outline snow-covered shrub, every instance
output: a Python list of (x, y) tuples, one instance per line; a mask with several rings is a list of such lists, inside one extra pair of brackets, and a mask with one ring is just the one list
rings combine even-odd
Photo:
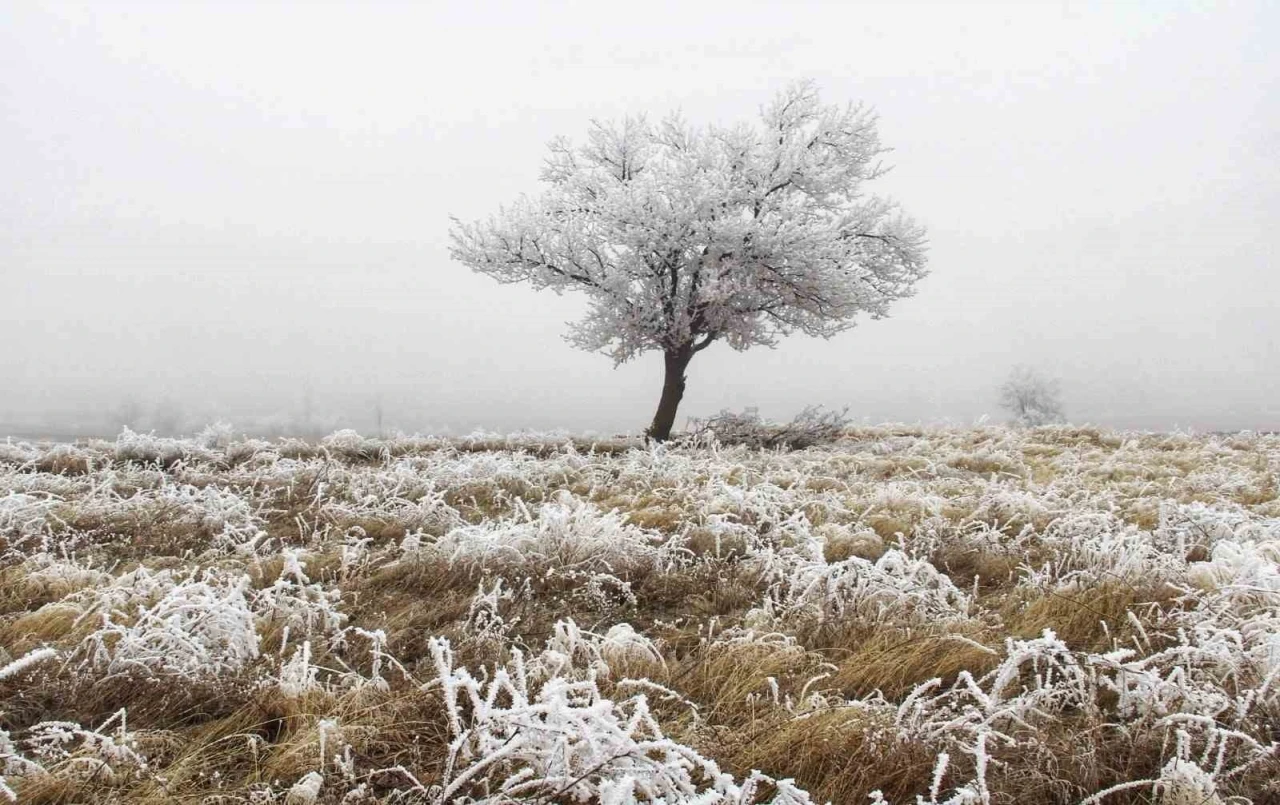
[[(1039, 738), (1052, 732), (1063, 714), (1089, 718), (1090, 723), (1108, 723), (1127, 731), (1178, 732), (1178, 750), (1157, 779), (1127, 782), (1090, 796), (1085, 802), (1100, 802), (1113, 793), (1143, 786), (1168, 794), (1193, 790), (1212, 794), (1214, 781), (1227, 779), (1278, 753), (1280, 743), (1266, 742), (1271, 720), (1263, 713), (1253, 712), (1262, 705), (1266, 684), (1231, 691), (1221, 683), (1232, 654), (1239, 651), (1229, 641), (1212, 646), (1192, 636), (1171, 648), (1149, 654), (1123, 648), (1103, 653), (1073, 652), (1049, 629), (1041, 637), (1028, 640), (1008, 639), (999, 665), (979, 678), (963, 670), (952, 685), (944, 688), (936, 677), (917, 686), (896, 706), (875, 695), (856, 703), (891, 717), (892, 725), (884, 739), (923, 743), (942, 752), (963, 751), (978, 758), (976, 779), (966, 787), (979, 799), (958, 798), (955, 802), (985, 802), (988, 785), (985, 769), (996, 761), (987, 754), (995, 748), (1037, 750)], [(1190, 758), (1194, 746), (1199, 746), (1199, 767)], [(932, 793), (936, 802), (938, 773)]]
[[(95, 579), (95, 585), (83, 587), (68, 594), (60, 600), (46, 605), (50, 607), (69, 607), (77, 613), (77, 622), (105, 616), (127, 620), (135, 613), (151, 606), (189, 577), (189, 574), (176, 573), (168, 569), (153, 571), (145, 567), (139, 567), (131, 571), (114, 577)], [(56, 580), (63, 573), (73, 581), (87, 571), (79, 562), (55, 562), (50, 566)], [(37, 557), (32, 562), (39, 564), (41, 560)]]
[(53, 445), (33, 462), (34, 468), (41, 472), (59, 475), (81, 475), (90, 472), (94, 458), (91, 453), (75, 445), (63, 443)]
[(730, 446), (741, 445), (757, 449), (781, 449), (797, 450), (833, 442), (839, 438), (849, 423), (847, 411), (823, 411), (821, 406), (808, 406), (788, 423), (773, 423), (764, 421), (753, 407), (739, 414), (725, 410), (715, 416), (691, 422), (687, 437), (694, 442)]
[[(32, 726), (21, 741), (15, 741), (9, 732), (0, 729), (0, 800), (17, 803), (18, 795), (9, 783), (12, 779), (54, 775), (92, 782), (99, 786), (112, 785), (128, 775), (149, 770), (147, 761), (138, 750), (136, 734), (128, 730), (126, 712), (122, 708), (96, 728), (87, 728), (70, 721), (45, 721)], [(26, 753), (19, 751), (19, 743)]]
[(109, 674), (133, 671), (189, 677), (212, 677), (237, 671), (259, 656), (259, 641), (253, 612), (245, 595), (250, 582), (247, 576), (223, 578), (208, 573), (180, 581), (164, 592), (155, 604), (139, 608), (135, 614), (119, 615), (109, 610), (101, 613), (103, 624), (83, 641), (80, 651), (84, 662)]
[(109, 489), (99, 489), (82, 499), (75, 508), (72, 522), (99, 535), (125, 533), (149, 527), (151, 541), (167, 546), (170, 551), (218, 549), (234, 552), (241, 546), (261, 538), (262, 522), (247, 499), (233, 490), (214, 484), (199, 486), (175, 482), (171, 477), (161, 475), (150, 488), (136, 489), (124, 497)]
[(1224, 595), (1243, 598), (1267, 607), (1280, 607), (1280, 539), (1254, 543), (1241, 543), (1225, 539), (1215, 543), (1209, 561), (1190, 563), (1188, 570), (1189, 577), (1199, 586), (1206, 589), (1217, 589)]
[(144, 433), (136, 433), (126, 426), (117, 438), (115, 448), (115, 457), (117, 461), (126, 462), (151, 463), (169, 466), (190, 457), (197, 456), (204, 460), (211, 456), (206, 450), (194, 442)]
[(28, 442), (15, 442), (11, 439), (6, 438), (5, 442), (0, 442), (0, 464), (5, 464), (18, 466), (32, 464), (40, 457), (42, 451), (36, 446)]
[(502, 606), (516, 598), (516, 590), (505, 586), (505, 580), (499, 576), (488, 587), (481, 581), (469, 607), (465, 624), (467, 633), (479, 640), (505, 638), (508, 633), (518, 622), (518, 618), (508, 621), (502, 614)]
[(114, 580), (111, 574), (102, 569), (94, 567), (92, 561), (82, 561), (73, 553), (60, 556), (45, 552), (40, 552), (31, 555), (21, 566), (24, 573), (24, 581), (26, 585), (36, 585), (63, 595), (79, 589), (98, 586), (109, 586)]
[(289, 699), (301, 697), (308, 693), (323, 689), (318, 680), (319, 669), (311, 663), (311, 642), (305, 640), (295, 650), (292, 658), (282, 665), (278, 677), (278, 687), (282, 695)]
[(563, 620), (556, 623), (543, 651), (533, 662), (548, 676), (570, 674), (576, 669), (586, 669), (594, 676), (608, 678), (614, 675), (610, 663), (624, 666), (629, 663), (662, 663), (661, 653), (653, 642), (626, 623), (615, 624), (603, 635), (583, 630), (572, 620)]
[(603, 695), (590, 668), (563, 662), (567, 655), (556, 648), (556, 660), (526, 664), (517, 652), (511, 663), (475, 677), (469, 669), (457, 665), (448, 642), (438, 638), (430, 643), (437, 674), (431, 685), (441, 689), (452, 737), (443, 780), (431, 801), (442, 803), (499, 803), (550, 798), (612, 804), (694, 802), (725, 805), (754, 803), (764, 781), (777, 791), (769, 803), (807, 805), (811, 798), (789, 782), (753, 776), (740, 783), (696, 750), (666, 737), (642, 693), (617, 702)]
[(589, 502), (561, 493), (554, 501), (540, 506), (535, 514), (526, 510), (516, 518), (454, 529), (423, 549), (454, 564), (475, 567), (544, 568), (618, 574), (643, 568), (658, 569), (681, 560), (683, 554), (661, 536), (627, 523), (618, 512), (603, 512)]
[(1133, 584), (1139, 581), (1149, 583), (1180, 578), (1185, 571), (1185, 560), (1183, 556), (1161, 548), (1152, 538), (1152, 534), (1122, 520), (1108, 511), (1082, 511), (1062, 515), (1053, 520), (1038, 539), (1040, 553), (1049, 553), (1053, 558), (1038, 568), (1028, 568), (1022, 583), (1026, 586), (1053, 586), (1066, 590), (1079, 590), (1110, 581)]
[(321, 512), (327, 521), (339, 524), (378, 521), (395, 523), (410, 531), (426, 531), (439, 534), (465, 523), (455, 508), (447, 502), (447, 490), (439, 487), (431, 473), (435, 468), (421, 462), (401, 460), (388, 467), (382, 466), (353, 468), (344, 479), (344, 496), (331, 498), (324, 503)]
[(233, 426), (227, 422), (219, 421), (206, 425), (195, 437), (195, 442), (208, 450), (224, 450), (235, 441), (235, 431)]
[(821, 622), (856, 619), (860, 623), (918, 623), (960, 619), (967, 615), (969, 599), (949, 578), (925, 559), (911, 556), (896, 548), (890, 548), (874, 561), (857, 556), (834, 562), (803, 560), (784, 564), (775, 572), (780, 578), (769, 588), (768, 608), (782, 619), (814, 619)]
[(318, 800), (324, 781), (324, 777), (320, 772), (313, 771), (306, 774), (291, 787), (285, 797), (285, 805), (310, 805)]
[(15, 804), (18, 800), (17, 794), (9, 783), (13, 778), (41, 772), (42, 770), (37, 764), (21, 756), (8, 731), (0, 729), (0, 799)]
[(320, 446), (329, 453), (349, 461), (373, 460), (383, 456), (385, 449), (380, 440), (362, 436), (353, 429), (343, 429), (330, 434), (320, 440)]
[(1178, 551), (1184, 555), (1196, 549), (1211, 551), (1218, 541), (1260, 542), (1280, 539), (1280, 517), (1260, 517), (1239, 506), (1221, 503), (1211, 506), (1199, 501), (1183, 504), (1166, 501), (1159, 508), (1159, 523), (1152, 537), (1161, 547)]

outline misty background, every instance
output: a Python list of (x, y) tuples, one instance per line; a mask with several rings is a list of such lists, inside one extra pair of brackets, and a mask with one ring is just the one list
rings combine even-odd
[(573, 350), (561, 337), (584, 301), (495, 283), (448, 259), (449, 217), (483, 218), (523, 193), (535, 193), (546, 142), (561, 133), (580, 140), (591, 119), (682, 109), (692, 123), (748, 121), (790, 79), (815, 78), (826, 102), (864, 101), (877, 110), (893, 173), (871, 185), (929, 228), (931, 275), (883, 321), (868, 321), (829, 342), (800, 337), (740, 354), (719, 343), (694, 359), (680, 419), (756, 405), (767, 418), (788, 418), (809, 403), (848, 408), (854, 420), (970, 423), (997, 410), (998, 387), (1015, 363), (1031, 364), (1060, 379), (1070, 420), (1141, 429), (1280, 429), (1280, 284), (1275, 265), (1280, 199), (1280, 6), (1269, 3), (1031, 4), (653, 3), (368, 5), (0, 4), (0, 433), (113, 433), (130, 414), (143, 426), (192, 428), (217, 418), (248, 426), (383, 429), (444, 430), (547, 428), (636, 432), (650, 421), (661, 386), (661, 357), (653, 353), (615, 370), (609, 358)]

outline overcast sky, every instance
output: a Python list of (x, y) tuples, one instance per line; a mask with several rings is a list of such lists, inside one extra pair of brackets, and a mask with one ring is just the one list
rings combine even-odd
[(545, 428), (637, 430), (649, 422), (659, 391), (662, 359), (653, 353), (615, 370), (607, 357), (575, 351), (561, 337), (583, 301), (496, 283), (448, 259), (449, 215), (479, 219), (523, 193), (535, 193), (548, 139), (582, 136), (590, 119), (681, 109), (694, 123), (748, 121), (789, 80), (813, 77), (827, 102), (864, 101), (876, 109), (894, 171), (876, 184), (929, 229), (931, 275), (883, 321), (868, 321), (829, 342), (799, 337), (741, 354), (717, 343), (692, 363), (682, 417), (753, 405), (770, 417), (788, 417), (809, 403), (848, 408), (858, 421), (972, 421), (998, 412), (995, 390), (1014, 363), (1031, 363), (1060, 378), (1071, 419), (1121, 427), (1280, 428), (1280, 225), (1280, 5), (1272, 3), (1010, 4), (684, 3), (219, 4), (98, 2), (85, 6), (0, 2), (0, 422), (91, 421), (133, 399), (144, 409), (167, 399), (192, 419), (314, 412), (364, 426), (380, 398), (388, 425), (415, 428)]

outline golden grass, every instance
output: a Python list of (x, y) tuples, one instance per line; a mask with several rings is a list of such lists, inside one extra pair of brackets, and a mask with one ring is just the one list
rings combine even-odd
[(948, 684), (954, 681), (959, 673), (966, 670), (977, 676), (995, 667), (999, 658), (994, 650), (983, 650), (983, 638), (999, 647), (999, 643), (972, 626), (959, 626), (956, 631), (939, 628), (917, 630), (913, 633), (898, 629), (881, 629), (862, 640), (850, 642), (838, 656), (838, 669), (829, 682), (847, 694), (862, 697), (878, 690), (890, 699), (899, 699), (920, 684), (938, 677)]
[(869, 791), (879, 790), (892, 802), (906, 801), (920, 790), (920, 781), (928, 779), (935, 761), (935, 754), (920, 744), (899, 743), (887, 738), (877, 741), (872, 737), (882, 725), (868, 720), (865, 714), (853, 709), (839, 709), (814, 714), (802, 720), (793, 719), (766, 721), (735, 736), (725, 734), (723, 751), (728, 766), (736, 771), (765, 768), (793, 778), (819, 801), (838, 803), (865, 802)]
[(1131, 584), (1116, 580), (1103, 583), (1081, 592), (1052, 592), (1034, 597), (1027, 601), (1006, 606), (1003, 618), (1011, 635), (1023, 637), (1034, 637), (1050, 628), (1070, 647), (1077, 650), (1106, 650), (1118, 639), (1125, 643), (1132, 629), (1128, 616), (1130, 612), (1143, 615), (1143, 620), (1154, 622), (1162, 607), (1170, 606), (1179, 593), (1175, 589), (1165, 586), (1152, 587), (1141, 583)]
[(80, 620), (84, 612), (79, 608), (71, 605), (55, 603), (45, 605), (34, 611), (21, 614), (15, 618), (0, 622), (0, 645), (7, 646), (11, 655), (18, 656), (46, 644), (78, 642), (96, 627), (97, 623), (89, 619)]
[[(153, 771), (82, 780), (55, 764), (55, 774), (20, 780), (22, 803), (246, 802), (252, 790), (282, 789), (326, 762), (319, 754), (321, 723), (336, 723), (325, 749), (349, 746), (362, 772), (403, 765), (428, 786), (441, 777), (449, 734), (438, 692), (419, 686), (433, 675), (428, 641), (447, 636), (461, 662), (477, 665), (509, 660), (513, 647), (535, 653), (561, 618), (600, 633), (623, 621), (659, 642), (663, 662), (616, 662), (602, 687), (621, 698), (620, 678), (641, 675), (673, 690), (678, 700), (651, 699), (667, 731), (740, 776), (754, 769), (795, 780), (819, 801), (860, 803), (876, 788), (897, 804), (926, 793), (938, 749), (891, 736), (882, 716), (860, 707), (812, 707), (804, 697), (819, 692), (829, 704), (880, 693), (892, 704), (931, 678), (948, 685), (966, 670), (977, 678), (996, 666), (1006, 638), (1035, 638), (1050, 628), (1075, 651), (1102, 651), (1132, 642), (1132, 615), (1151, 627), (1181, 605), (1174, 587), (1138, 579), (1111, 579), (1078, 592), (1017, 587), (1023, 565), (1041, 566), (1037, 537), (1065, 510), (1061, 505), (1033, 515), (979, 499), (997, 475), (1002, 488), (1041, 496), (1051, 484), (1114, 501), (1113, 514), (1147, 532), (1160, 526), (1160, 506), (1179, 500), (1243, 506), (1260, 516), (1277, 516), (1276, 447), (1255, 437), (1222, 440), (1229, 449), (1208, 450), (1200, 437), (1113, 434), (1097, 429), (1049, 428), (1014, 438), (1002, 431), (944, 432), (907, 428), (850, 428), (842, 451), (792, 456), (746, 454), (730, 471), (697, 470), (676, 489), (666, 477), (623, 468), (631, 441), (575, 442), (594, 464), (532, 468), (527, 478), (464, 475), (439, 481), (447, 503), (465, 522), (478, 523), (531, 511), (563, 490), (623, 515), (625, 522), (681, 540), (689, 552), (665, 570), (617, 574), (635, 596), (600, 603), (584, 595), (582, 576), (488, 558), (475, 567), (452, 566), (442, 558), (400, 557), (394, 548), (412, 529), (389, 514), (334, 515), (325, 502), (354, 500), (345, 479), (383, 467), (387, 455), (444, 460), (517, 450), (552, 463), (566, 455), (564, 446), (497, 439), (403, 443), (385, 453), (360, 448), (343, 456), (297, 440), (275, 446), (273, 455), (303, 461), (290, 476), (245, 483), (260, 456), (228, 450), (217, 465), (163, 470), (185, 485), (233, 486), (253, 499), (268, 534), (279, 545), (301, 548), (310, 579), (340, 591), (350, 623), (386, 632), (388, 648), (414, 680), (383, 667), (390, 690), (321, 689), (292, 699), (259, 678), (279, 668), (280, 624), (260, 625), (264, 658), (239, 674), (201, 684), (81, 673), (66, 657), (99, 622), (68, 599), (88, 582), (36, 576), (11, 558), (16, 533), (0, 533), (9, 563), (0, 569), (0, 664), (46, 644), (60, 648), (62, 658), (0, 682), (0, 727), (17, 735), (40, 720), (59, 718), (94, 724), (125, 707)], [(971, 618), (888, 626), (859, 618), (837, 623), (777, 622), (785, 636), (733, 642), (731, 638), (769, 591), (769, 576), (751, 557), (751, 540), (776, 541), (780, 520), (803, 515), (827, 562), (880, 558), (890, 545), (925, 546), (930, 561), (966, 593), (978, 591)], [(1158, 774), (1170, 750), (1150, 735), (1128, 735), (1069, 711), (1051, 732), (1015, 751), (998, 748), (989, 780), (995, 803), (1075, 802), (1108, 785)], [(115, 575), (137, 566), (192, 570), (217, 536), (216, 530), (165, 506), (86, 510), (69, 498), (50, 530)], [(87, 448), (49, 453), (21, 472), (92, 479), (107, 466), (121, 495), (155, 487), (161, 469), (94, 459)], [(499, 578), (521, 593), (501, 605), (509, 627), (503, 638), (476, 638), (465, 627), (477, 590)], [(749, 492), (767, 481), (785, 491), (767, 514), (731, 502), (699, 500), (700, 484), (727, 483)], [(284, 560), (217, 555), (201, 562), (249, 575), (255, 591), (278, 578)], [(1231, 784), (1230, 792), (1280, 804), (1275, 764), (1260, 764)], [(372, 539), (379, 558), (359, 573), (342, 570), (341, 534), (357, 527)], [(369, 649), (358, 642), (332, 653), (317, 636), (314, 663), (325, 668), (370, 668)], [(1194, 476), (1216, 466), (1244, 480), (1224, 492)], [(717, 539), (710, 517), (723, 515), (743, 531)], [(952, 780), (973, 772), (969, 756), (953, 751)], [(373, 795), (386, 797), (401, 780), (368, 778)], [(1117, 794), (1105, 804), (1148, 802), (1150, 790)], [(982, 526), (985, 545), (961, 529)], [(1026, 527), (1034, 537), (1006, 545)], [(1188, 561), (1209, 558), (1196, 546)]]

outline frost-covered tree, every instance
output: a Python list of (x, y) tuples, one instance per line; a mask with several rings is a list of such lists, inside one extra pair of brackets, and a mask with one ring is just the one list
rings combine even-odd
[(1000, 390), (1000, 404), (1011, 416), (1015, 424), (1028, 427), (1065, 422), (1065, 416), (1061, 399), (1060, 385), (1058, 380), (1047, 377), (1031, 367), (1019, 365), (1014, 368)]
[(607, 353), (619, 364), (651, 349), (664, 354), (665, 378), (660, 402), (648, 434), (659, 441), (668, 438), (685, 388), (685, 371), (694, 355), (719, 340), (740, 351), (795, 332), (828, 338), (852, 326), (858, 313), (881, 319), (893, 301), (908, 295), (925, 272), (925, 233), (889, 200), (866, 193), (865, 184), (885, 173), (874, 113), (860, 105), (823, 106), (813, 84), (792, 84), (762, 111), (758, 125), (692, 127), (676, 114), (655, 125), (640, 117), (592, 125), (584, 145), (554, 139), (541, 177), (547, 188), (538, 198), (523, 197), (484, 222), (454, 222), (452, 257), (504, 283), (529, 282), (537, 289), (580, 290), (590, 299), (589, 313), (571, 330), (570, 341), (581, 348)]

